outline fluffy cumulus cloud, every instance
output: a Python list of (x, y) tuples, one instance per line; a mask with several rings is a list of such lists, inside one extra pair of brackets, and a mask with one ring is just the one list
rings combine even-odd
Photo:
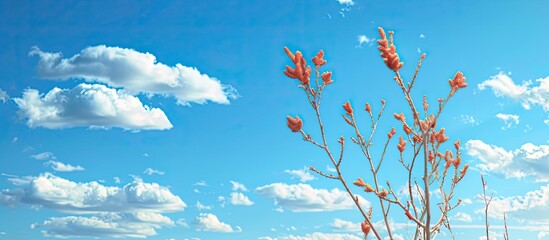
[(173, 194), (170, 190), (155, 183), (145, 183), (140, 179), (136, 179), (121, 188), (105, 186), (95, 182), (79, 183), (64, 179), (49, 173), (46, 173), (36, 177), (30, 177), (12, 178), (10, 181), (18, 183), (21, 188), (4, 190), (0, 194), (0, 203), (10, 204), (21, 203), (36, 205), (63, 212), (80, 213), (125, 212), (164, 212), (181, 211), (187, 206), (179, 197)]
[(57, 172), (66, 172), (81, 171), (85, 170), (82, 166), (76, 165), (78, 166), (72, 166), (74, 165), (67, 164), (57, 161), (49, 161), (44, 164), (53, 168), (51, 169)]
[(549, 111), (549, 77), (541, 78), (534, 81), (538, 85), (533, 87), (533, 81), (525, 81), (520, 84), (516, 84), (509, 75), (501, 72), (494, 76), (492, 76), (478, 85), (478, 89), (482, 90), (489, 88), (499, 97), (507, 97), (519, 102), (526, 109), (530, 109), (532, 105), (540, 105), (545, 111)]
[(361, 231), (360, 223), (353, 223), (353, 222), (340, 219), (337, 218), (333, 220), (333, 221), (330, 225), (331, 228), (336, 231), (349, 232), (356, 232)]
[(462, 115), (464, 114), (460, 115), (460, 121), (465, 124), (473, 126), (475, 126), (480, 124), (480, 121), (472, 116), (468, 115)]
[(198, 201), (197, 201), (195, 205), (196, 208), (200, 211), (207, 210), (211, 210), (212, 208), (212, 206), (205, 205)]
[(232, 186), (232, 190), (235, 191), (243, 191), (245, 192), (249, 190), (245, 187), (245, 185), (244, 184), (234, 181), (231, 180), (230, 182)]
[[(316, 189), (307, 184), (298, 184), (290, 185), (282, 183), (274, 183), (268, 185), (262, 186), (255, 189), (255, 192), (260, 195), (269, 198), (273, 198), (275, 202), (275, 205), (294, 212), (309, 212), (330, 211), (348, 209), (355, 207), (355, 202), (349, 197), (348, 193), (335, 188), (331, 190), (323, 189)], [(365, 205), (369, 205), (369, 202), (363, 198), (359, 196), (359, 202)]]
[(164, 175), (165, 173), (165, 172), (157, 170), (151, 168), (147, 168), (143, 173), (149, 175), (157, 174), (160, 175)]
[(233, 228), (232, 226), (219, 220), (217, 216), (213, 214), (209, 213), (202, 213), (198, 216), (197, 216), (194, 222), (195, 229), (198, 231), (217, 232), (229, 233), (242, 231), (240, 227), (237, 226)]
[(82, 237), (105, 238), (144, 238), (156, 235), (156, 229), (165, 226), (174, 226), (174, 222), (167, 217), (156, 213), (146, 212), (138, 212), (134, 213), (112, 213), (89, 217), (74, 216), (49, 218), (42, 223), (31, 224), (31, 228), (41, 229), (44, 236), (49, 237), (63, 238)]
[[(490, 204), (489, 212), (489, 216), (500, 219), (503, 219), (504, 212), (508, 216), (520, 220), (526, 220), (538, 226), (544, 226), (549, 231), (549, 219), (546, 218), (549, 216), (549, 185), (544, 185), (540, 189), (528, 192), (523, 196), (516, 196), (501, 198), (503, 197), (494, 198)], [(484, 210), (478, 209), (479, 213)]]
[(480, 140), (469, 140), (466, 144), (467, 154), (481, 161), (476, 166), (482, 171), (495, 174), (507, 178), (516, 178), (533, 177), (538, 182), (549, 182), (549, 145), (541, 145), (537, 146), (531, 143), (526, 143), (519, 148), (514, 150), (506, 150), (501, 147), (487, 144)]
[(310, 181), (315, 179), (315, 178), (309, 171), (305, 166), (303, 169), (293, 170), (285, 170), (284, 172), (289, 174), (292, 175), (292, 178), (297, 178), (300, 180), (298, 181), (305, 182)]
[(358, 43), (357, 48), (362, 48), (364, 44), (365, 45), (371, 45), (374, 41), (376, 39), (370, 38), (369, 38), (365, 35), (358, 35), (357, 37)]
[(195, 68), (181, 65), (169, 66), (158, 62), (155, 56), (149, 53), (143, 53), (130, 49), (100, 45), (84, 48), (80, 53), (68, 58), (63, 58), (61, 53), (45, 52), (34, 46), (28, 55), (40, 57), (37, 68), (39, 77), (46, 79), (58, 79), (63, 80), (77, 78), (90, 82), (97, 82), (106, 84), (112, 87), (121, 88), (133, 94), (144, 94), (176, 97), (178, 104), (214, 102), (228, 105), (230, 99), (236, 97), (236, 92), (230, 85), (224, 85), (218, 80), (200, 72)]
[(470, 214), (465, 213), (461, 212), (457, 212), (453, 217), (451, 217), (452, 220), (466, 222), (472, 222), (472, 218)]
[(329, 233), (315, 232), (313, 233), (302, 235), (290, 235), (281, 237), (280, 239), (285, 240), (360, 240), (364, 238), (351, 234)]
[(113, 238), (143, 238), (157, 234), (155, 229), (174, 225), (173, 221), (161, 213), (168, 212), (181, 211), (187, 206), (179, 197), (174, 195), (166, 188), (154, 183), (145, 183), (140, 179), (135, 179), (130, 183), (122, 187), (112, 187), (104, 186), (96, 182), (78, 183), (61, 178), (49, 173), (46, 173), (36, 177), (25, 177), (9, 176), (8, 180), (20, 188), (3, 190), (0, 194), (0, 203), (6, 205), (28, 204), (66, 213), (79, 214), (86, 214), (77, 216), (54, 217), (32, 225), (32, 229), (40, 229), (45, 237), (69, 238), (74, 237)]
[(138, 98), (128, 94), (124, 91), (109, 88), (103, 85), (95, 84), (80, 84), (72, 89), (65, 89), (55, 88), (44, 95), (37, 90), (33, 89), (28, 89), (24, 91), (22, 97), (13, 99), (19, 107), (19, 115), (27, 120), (27, 125), (31, 127), (41, 127), (53, 129), (65, 128), (81, 126), (87, 126), (101, 128), (106, 128), (117, 127), (125, 129), (140, 130), (162, 130), (172, 128), (172, 125), (163, 111), (157, 108), (151, 108), (143, 104)]
[(10, 98), (6, 91), (5, 91), (1, 89), (0, 90), (0, 100), (2, 103), (6, 103)]
[(41, 153), (36, 154), (29, 156), (32, 158), (33, 158), (37, 160), (55, 160), (56, 158), (56, 157), (53, 153), (49, 152), (43, 152)]
[(239, 192), (232, 192), (230, 196), (230, 203), (233, 205), (239, 205), (250, 206), (254, 204), (248, 197), (243, 194)]
[(513, 126), (514, 125), (518, 125), (519, 123), (519, 115), (509, 114), (498, 113), (497, 115), (496, 113), (496, 118), (501, 119), (503, 122), (504, 120), (504, 126), (501, 128), (504, 130), (509, 128)]
[(354, 1), (352, 0), (335, 0), (338, 2), (343, 5), (349, 6), (353, 6), (354, 5)]

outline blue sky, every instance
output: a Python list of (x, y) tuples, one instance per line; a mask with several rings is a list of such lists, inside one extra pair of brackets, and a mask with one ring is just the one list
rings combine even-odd
[[(449, 80), (458, 70), (464, 72), (469, 85), (452, 99), (439, 120), (451, 141), (462, 140), (463, 161), (472, 167), (456, 191), (465, 202), (450, 214), (457, 239), (483, 239), (483, 223), (480, 173), (484, 174), (494, 198), (489, 215), (493, 239), (502, 239), (503, 212), (507, 213), (511, 239), (549, 239), (549, 62), (547, 1), (420, 1), (304, 0), (296, 1), (116, 1), (0, 1), (0, 13), (0, 239), (91, 238), (210, 239), (359, 239), (361, 217), (339, 183), (308, 172), (310, 166), (329, 173), (329, 161), (322, 152), (287, 129), (286, 115), (301, 116), (305, 130), (318, 137), (314, 114), (296, 81), (281, 73), (291, 62), (284, 53), (283, 46), (302, 51), (308, 61), (322, 48), (328, 63), (322, 69), (333, 72), (334, 83), (324, 93), (322, 111), (330, 145), (336, 146), (340, 135), (350, 138), (353, 132), (341, 118), (341, 104), (350, 101), (357, 109), (368, 101), (377, 112), (381, 98), (388, 103), (374, 139), (374, 153), (378, 155), (387, 132), (394, 126), (403, 134), (392, 113), (410, 113), (400, 91), (379, 56), (376, 44), (378, 26), (394, 31), (397, 50), (404, 65), (401, 74), (409, 80), (421, 53), (428, 54), (412, 94), (418, 103), (425, 94), (433, 107), (437, 98), (446, 96)], [(347, 179), (367, 178), (369, 170), (357, 147), (350, 144), (342, 168)], [(380, 176), (400, 188), (406, 184), (393, 140)], [(391, 218), (403, 239), (407, 239), (406, 218), (395, 210)], [(362, 112), (356, 118), (367, 128), (367, 115)], [(370, 195), (363, 194), (364, 202), (376, 200)], [(379, 213), (374, 213), (374, 220), (381, 220)], [(438, 239), (450, 238), (442, 233)]]

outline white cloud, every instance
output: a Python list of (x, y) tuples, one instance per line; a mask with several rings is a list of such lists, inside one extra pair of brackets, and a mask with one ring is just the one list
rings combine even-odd
[(426, 38), (426, 37), (422, 32), (419, 36), (419, 38)]
[(198, 201), (197, 201), (195, 205), (196, 208), (200, 211), (207, 210), (211, 210), (212, 208), (211, 206), (205, 205)]
[(482, 171), (496, 174), (505, 178), (517, 178), (532, 177), (538, 182), (549, 182), (549, 145), (541, 145), (537, 146), (531, 143), (527, 143), (523, 145), (518, 149), (508, 151), (498, 146), (487, 144), (480, 140), (469, 140), (466, 144), (467, 153), (471, 156), (479, 159), (481, 163), (475, 165)]
[(185, 228), (188, 228), (189, 226), (186, 220), (182, 218), (180, 220), (179, 218), (176, 222), (176, 224)]
[(301, 182), (305, 182), (310, 181), (315, 179), (315, 177), (314, 176), (310, 174), (309, 170), (305, 167), (303, 169), (295, 170), (285, 170), (284, 172), (289, 174), (292, 175), (292, 179), (298, 177)]
[(55, 171), (60, 172), (66, 172), (81, 171), (86, 170), (81, 166), (74, 166), (69, 164), (65, 164), (61, 162), (55, 161), (49, 161), (44, 164), (52, 167), (51, 168)]
[(243, 191), (245, 192), (249, 190), (245, 187), (245, 185), (244, 184), (234, 181), (230, 181), (230, 182), (232, 185), (232, 190), (235, 191)]
[(350, 234), (328, 233), (314, 232), (314, 233), (307, 234), (303, 235), (290, 235), (281, 237), (281, 239), (286, 240), (360, 240), (364, 239), (355, 235)]
[[(283, 183), (274, 183), (268, 185), (262, 186), (255, 189), (256, 193), (265, 197), (274, 199), (276, 205), (294, 212), (307, 212), (330, 211), (355, 208), (354, 202), (348, 194), (348, 193), (335, 188), (331, 190), (321, 189), (316, 189), (307, 184), (288, 185)], [(369, 202), (360, 196), (359, 197), (359, 203), (369, 206)]]
[(6, 103), (10, 98), (6, 91), (5, 91), (1, 89), (0, 90), (0, 101), (2, 101), (2, 103)]
[(468, 125), (475, 126), (480, 124), (480, 121), (476, 119), (472, 116), (468, 115), (462, 115), (464, 114), (460, 115), (460, 121)]
[(206, 182), (203, 180), (198, 182), (192, 185), (196, 186), (208, 186)]
[(504, 126), (501, 128), (504, 130), (509, 128), (513, 126), (514, 125), (518, 125), (519, 123), (519, 115), (507, 114), (498, 113), (497, 115), (496, 113), (496, 117), (504, 121)]
[(220, 201), (220, 206), (223, 207), (225, 207), (226, 202), (226, 198), (223, 196), (218, 196), (217, 200), (218, 200), (219, 203)]
[(451, 219), (457, 221), (468, 222), (472, 222), (472, 218), (470, 214), (465, 213), (461, 212), (457, 212)]
[[(528, 221), (534, 225), (543, 226), (549, 231), (549, 219), (546, 218), (549, 216), (549, 185), (539, 187), (541, 189), (528, 192), (523, 196), (516, 196), (501, 198), (503, 197), (494, 197), (489, 207), (489, 216), (494, 218), (503, 219), (504, 212), (509, 217), (520, 220), (524, 220)], [(483, 211), (483, 210), (480, 209), (476, 212)]]
[(189, 67), (178, 64), (170, 66), (157, 62), (156, 57), (149, 53), (143, 53), (130, 49), (100, 45), (85, 48), (80, 53), (68, 58), (63, 58), (61, 53), (44, 52), (35, 46), (30, 52), (31, 56), (37, 55), (40, 59), (37, 67), (39, 77), (47, 79), (56, 79), (65, 80), (73, 78), (80, 78), (90, 82), (100, 82), (116, 88), (123, 88), (132, 94), (142, 93), (151, 95), (170, 96), (175, 97), (180, 105), (192, 102), (202, 104), (208, 101), (225, 104), (229, 104), (229, 98), (236, 98), (236, 91), (231, 86), (221, 84), (219, 80), (202, 73), (193, 67)]
[(171, 226), (175, 224), (167, 217), (156, 213), (146, 212), (137, 212), (135, 213), (115, 213), (103, 214), (99, 216), (86, 217), (76, 216), (61, 217), (59, 218), (55, 217), (47, 220), (40, 224), (33, 224), (30, 228), (37, 229), (41, 229), (44, 236), (47, 237), (64, 238), (81, 237), (106, 238), (144, 238), (156, 235), (156, 229), (166, 226)]
[(354, 1), (352, 0), (335, 0), (338, 2), (343, 5), (352, 6), (354, 5)]
[(50, 152), (44, 152), (39, 154), (31, 155), (30, 157), (35, 159), (38, 160), (55, 160), (56, 158), (54, 154)]
[(257, 239), (259, 240), (277, 240), (277, 238), (275, 238), (267, 236), (262, 236)]
[(230, 225), (219, 220), (216, 215), (209, 213), (208, 214), (204, 213), (200, 213), (200, 215), (196, 217), (194, 224), (197, 231), (218, 232), (230, 233), (233, 232), (239, 232), (242, 230), (238, 226), (234, 228)]
[(187, 205), (177, 196), (172, 194), (170, 190), (155, 183), (145, 183), (140, 179), (135, 179), (130, 183), (121, 188), (104, 186), (97, 182), (79, 183), (74, 182), (61, 178), (49, 173), (45, 173), (35, 177), (23, 177), (17, 179), (22, 189), (13, 189), (3, 190), (0, 194), (0, 203), (11, 204), (22, 203), (41, 206), (47, 208), (57, 210), (62, 212), (83, 213), (124, 212), (163, 212), (182, 211)]
[(363, 44), (370, 45), (376, 40), (372, 38), (369, 38), (365, 35), (357, 35), (358, 45), (354, 47), (361, 48), (363, 47)]
[[(549, 231), (549, 225), (509, 225), (506, 227), (510, 230), (515, 230), (534, 231)], [(459, 224), (452, 224), (451, 228), (458, 229), (485, 229), (486, 226), (483, 223), (482, 225), (478, 224), (469, 224), (465, 225)], [(505, 229), (505, 225), (494, 225), (490, 224), (490, 229)], [(484, 214), (484, 207), (480, 210), (476, 211), (476, 213), (480, 214)]]
[(466, 199), (462, 199), (462, 205), (465, 205), (472, 204), (472, 200), (469, 198), (464, 198)]
[(104, 186), (97, 182), (77, 183), (55, 176), (48, 172), (36, 177), (25, 177), (9, 176), (8, 181), (21, 188), (3, 190), (0, 194), (0, 204), (10, 205), (23, 204), (30, 204), (33, 208), (42, 207), (61, 212), (79, 214), (89, 214), (93, 216), (78, 216), (52, 217), (40, 223), (32, 224), (31, 228), (40, 230), (45, 237), (67, 238), (76, 237), (111, 238), (144, 238), (156, 235), (156, 230), (165, 226), (174, 226), (173, 220), (161, 214), (165, 212), (182, 211), (187, 205), (177, 196), (173, 195), (168, 189), (155, 183), (145, 183), (140, 179), (136, 178), (130, 183), (121, 188)]
[(519, 85), (515, 84), (511, 77), (503, 72), (500, 72), (496, 75), (491, 77), (478, 85), (479, 90), (484, 90), (489, 86), (497, 97), (508, 97), (516, 101), (519, 101), (525, 109), (530, 109), (532, 105), (540, 105), (545, 111), (549, 111), (549, 77), (537, 79), (535, 82), (539, 83), (539, 86), (531, 87), (533, 81), (526, 81)]
[(151, 168), (147, 168), (143, 173), (149, 175), (157, 174), (160, 175), (164, 175), (165, 173), (165, 172), (157, 170)]
[(498, 232), (489, 230), (489, 238), (488, 238), (484, 235), (479, 237), (479, 240), (484, 240), (491, 239), (496, 240), (503, 239), (504, 237), (504, 233), (502, 232)]
[(336, 231), (349, 232), (357, 232), (361, 231), (360, 223), (353, 223), (353, 222), (340, 219), (337, 218), (333, 220), (333, 221), (330, 225), (331, 228)]
[(162, 130), (172, 128), (172, 125), (162, 110), (155, 108), (151, 108), (144, 106), (138, 98), (127, 94), (122, 90), (111, 89), (103, 85), (95, 84), (80, 84), (72, 89), (64, 89), (54, 88), (45, 95), (41, 94), (36, 89), (28, 89), (23, 92), (23, 98), (13, 98), (20, 110), (18, 112), (22, 117), (27, 119), (27, 125), (31, 127), (41, 127), (53, 129), (86, 126), (98, 128), (102, 128), (119, 127), (124, 129), (143, 130)]
[(230, 195), (230, 203), (233, 205), (240, 205), (249, 206), (254, 204), (248, 197), (243, 194), (239, 192), (232, 192)]

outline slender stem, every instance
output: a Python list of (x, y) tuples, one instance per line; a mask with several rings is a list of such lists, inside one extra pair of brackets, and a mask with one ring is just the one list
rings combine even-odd
[(336, 161), (333, 156), (329, 149), (322, 120), (321, 117), (319, 107), (315, 108), (314, 107), (323, 142), (323, 148), (329, 157), (333, 165), (336, 169), (338, 176), (338, 178), (348, 193), (355, 203), (355, 204), (367, 222), (370, 226), (372, 231), (377, 238), (377, 239), (382, 240), (382, 238), (376, 229), (373, 223), (370, 218), (363, 209), (359, 202), (357, 197), (353, 193), (345, 181), (341, 172), (339, 164)]
[(486, 193), (487, 184), (484, 179), (482, 173), (481, 175), (481, 179), (483, 187), (483, 199), (485, 203), (485, 212), (484, 210), (485, 216), (485, 226), (486, 240), (489, 240), (489, 230), (488, 213), (489, 205), (491, 202), (493, 196), (492, 196), (489, 198), (487, 198)]
[(431, 218), (430, 205), (429, 179), (428, 170), (428, 153), (427, 138), (428, 134), (424, 133), (422, 139), (423, 139), (424, 157), (424, 178), (423, 176), (424, 184), (424, 195), (425, 203), (426, 215), (426, 219), (424, 229), (424, 239), (426, 240), (430, 240), (431, 235), (430, 232), (430, 222)]
[(504, 214), (504, 223), (505, 231), (504, 240), (509, 240), (509, 237), (507, 225), (506, 216), (505, 211)]
[[(369, 148), (373, 134), (377, 127), (377, 120), (375, 123), (372, 117), (372, 131), (369, 138), (367, 143), (364, 139), (364, 136), (361, 134), (353, 114), (351, 117), (360, 148), (361, 150), (368, 160), (373, 177), (376, 191), (379, 192), (379, 185), (376, 172), (374, 168), (373, 160), (369, 152)], [(384, 221), (386, 226), (389, 237), (389, 239), (393, 239), (387, 212), (382, 198), (379, 197), (380, 206), (384, 217)], [(378, 116), (378, 121), (383, 109), (383, 107)]]

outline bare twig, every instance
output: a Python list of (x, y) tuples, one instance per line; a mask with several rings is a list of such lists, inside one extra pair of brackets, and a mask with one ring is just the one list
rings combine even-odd
[(505, 229), (504, 240), (509, 240), (509, 236), (508, 231), (506, 218), (506, 214), (504, 211), (504, 227)]
[(485, 217), (485, 224), (486, 240), (490, 240), (489, 231), (488, 212), (489, 206), (493, 198), (493, 194), (488, 198), (486, 194), (487, 183), (486, 183), (482, 174), (481, 175), (481, 179), (483, 187), (483, 194), (482, 196), (485, 203), (485, 211), (484, 209)]

